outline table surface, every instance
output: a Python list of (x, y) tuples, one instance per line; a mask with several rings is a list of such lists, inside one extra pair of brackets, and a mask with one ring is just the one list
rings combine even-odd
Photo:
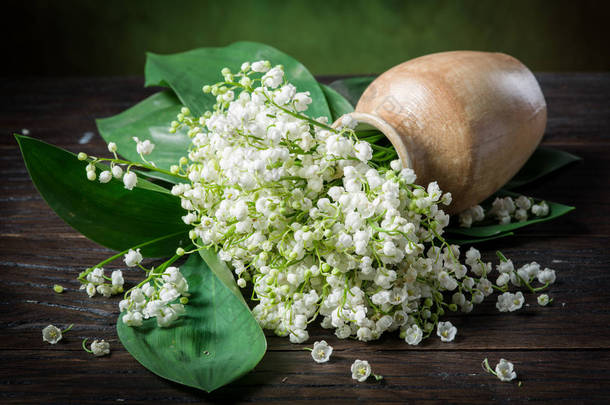
[[(581, 156), (585, 159), (520, 190), (525, 194), (576, 206), (576, 210), (563, 218), (521, 230), (513, 237), (479, 245), (485, 256), (491, 259), (499, 248), (518, 265), (534, 260), (557, 271), (558, 282), (549, 289), (554, 301), (550, 307), (539, 307), (530, 293), (525, 297), (529, 305), (517, 313), (499, 314), (491, 298), (468, 315), (449, 316), (459, 330), (456, 340), (446, 345), (433, 338), (417, 347), (410, 347), (393, 334), (371, 343), (337, 340), (332, 333), (314, 325), (309, 343), (325, 338), (335, 349), (330, 363), (315, 364), (303, 345), (292, 345), (287, 339), (268, 335), (269, 350), (259, 365), (245, 377), (210, 394), (164, 380), (143, 368), (122, 348), (115, 330), (119, 299), (98, 297), (89, 300), (78, 288), (77, 275), (81, 270), (109, 256), (111, 251), (89, 241), (58, 218), (38, 194), (28, 176), (12, 133), (28, 128), (30, 135), (75, 152), (102, 153), (106, 147), (95, 128), (94, 118), (117, 114), (156, 90), (143, 88), (142, 78), (0, 79), (0, 178), (2, 190), (0, 197), (0, 403), (27, 403), (206, 402), (313, 403), (331, 400), (335, 403), (372, 402), (502, 402), (547, 401), (608, 403), (610, 399), (610, 223), (609, 218), (610, 74), (537, 74), (547, 100), (549, 119), (543, 143)], [(521, 384), (501, 382), (481, 369), (481, 361), (487, 357), (493, 365), (502, 357), (514, 362)], [(350, 364), (356, 359), (367, 359), (384, 380), (358, 383), (351, 379)], [(49, 324), (75, 325), (60, 344), (51, 346), (41, 341), (41, 329)], [(96, 359), (81, 349), (83, 338), (102, 338), (111, 343), (112, 355)], [(56, 295), (51, 288), (56, 283), (66, 287), (66, 293)], [(137, 280), (134, 272), (126, 271), (128, 283)]]

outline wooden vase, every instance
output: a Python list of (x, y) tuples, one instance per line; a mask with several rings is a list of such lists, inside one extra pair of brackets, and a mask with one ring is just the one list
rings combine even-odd
[(516, 59), (506, 54), (469, 51), (455, 51), (427, 55), (402, 63), (385, 72), (372, 82), (364, 92), (351, 116), (363, 127), (371, 126), (383, 132), (394, 146), (405, 167), (413, 168), (418, 178), (417, 182), (423, 185), (436, 180), (443, 191), (451, 192), (454, 200), (447, 211), (451, 213), (459, 212), (486, 199), (514, 176), (532, 154), (543, 136), (547, 118), (546, 103), (539, 85), (531, 71)]

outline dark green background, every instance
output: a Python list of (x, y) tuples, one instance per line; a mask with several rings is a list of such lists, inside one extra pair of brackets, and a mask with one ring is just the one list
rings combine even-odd
[(428, 53), (448, 50), (469, 49), (506, 52), (515, 56), (535, 71), (590, 71), (609, 70), (610, 9), (608, 1), (513, 1), (474, 0), (396, 1), (316, 1), (265, 1), (239, 0), (205, 1), (14, 1), (4, 2), (2, 14), (2, 75), (142, 75), (146, 51), (169, 53), (205, 46), (222, 46), (237, 40), (250, 40), (268, 43), (294, 56), (317, 74), (348, 74), (380, 72), (402, 61)]

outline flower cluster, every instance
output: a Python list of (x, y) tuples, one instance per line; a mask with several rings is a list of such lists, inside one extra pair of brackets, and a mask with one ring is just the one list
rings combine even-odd
[[(372, 149), (369, 143), (360, 141), (348, 127), (336, 130), (326, 126), (324, 119), (314, 120), (301, 114), (311, 101), (308, 93), (298, 93), (292, 84), (284, 82), (282, 66), (245, 64), (237, 75), (224, 70), (225, 82), (203, 88), (217, 97), (216, 109), (197, 119), (181, 114), (178, 121), (188, 126), (192, 141), (188, 164), (179, 167), (192, 183), (175, 185), (171, 193), (181, 197), (183, 206), (188, 212), (182, 219), (193, 227), (191, 234), (194, 243), (217, 248), (220, 258), (232, 264), (241, 287), (253, 281), (255, 298), (260, 302), (252, 311), (263, 327), (273, 329), (278, 335), (289, 335), (292, 342), (304, 342), (308, 337), (306, 327), (318, 314), (323, 316), (322, 326), (335, 329), (340, 338), (352, 336), (364, 341), (378, 338), (385, 330), (394, 330), (418, 322), (410, 314), (424, 308), (428, 332), (434, 328), (432, 291), (439, 285), (456, 287), (455, 270), (463, 278), (462, 268), (455, 258), (457, 247), (431, 247), (424, 256), (425, 244), (441, 236), (450, 218), (438, 206), (451, 203), (451, 195), (442, 193), (435, 182), (425, 188), (415, 185), (415, 174), (395, 161), (389, 170), (371, 168)], [(250, 67), (262, 70), (259, 78), (255, 78)], [(419, 305), (426, 297), (428, 305)]]
[[(512, 312), (521, 309), (525, 301), (524, 294), (520, 291), (513, 293), (507, 291), (509, 283), (517, 287), (527, 288), (530, 292), (535, 293), (543, 290), (556, 281), (556, 274), (554, 270), (548, 268), (542, 269), (538, 263), (532, 262), (515, 269), (514, 265), (511, 260), (505, 258), (502, 254), (498, 252), (501, 262), (496, 267), (499, 274), (496, 280), (497, 288), (504, 293), (498, 296), (496, 306), (500, 312)], [(550, 301), (547, 294), (543, 294), (538, 297), (539, 304), (543, 306), (547, 305)], [(536, 288), (531, 285), (536, 279), (542, 286)]]
[[(108, 151), (114, 154), (114, 159), (91, 157), (81, 151), (78, 155), (78, 159), (82, 161), (88, 161), (86, 168), (86, 173), (88, 180), (95, 181), (97, 177), (100, 183), (108, 183), (114, 178), (123, 181), (124, 187), (131, 191), (137, 184), (137, 174), (129, 169), (134, 165), (142, 167), (146, 167), (148, 165), (136, 164), (118, 159), (117, 152), (117, 144), (111, 141), (108, 145)], [(149, 140), (145, 141), (145, 146), (141, 146), (143, 143), (138, 140), (135, 136), (133, 141), (136, 141), (138, 151), (143, 159), (143, 155), (152, 152), (154, 146)], [(103, 162), (109, 160), (110, 166), (108, 169), (101, 171), (98, 178), (97, 176), (98, 162)], [(129, 164), (126, 170), (122, 168), (121, 164), (125, 165)]]
[[(188, 283), (177, 267), (166, 267), (181, 255), (177, 255), (159, 267), (157, 271), (142, 266), (143, 257), (138, 246), (122, 252), (83, 272), (78, 276), (82, 284), (80, 288), (92, 297), (98, 293), (106, 297), (123, 292), (124, 279), (121, 270), (112, 271), (111, 277), (105, 276), (102, 265), (122, 256), (126, 267), (139, 267), (146, 272), (147, 278), (136, 286), (125, 293), (125, 297), (119, 304), (120, 311), (125, 311), (121, 321), (130, 326), (140, 326), (145, 319), (156, 318), (158, 325), (162, 327), (170, 326), (185, 311), (184, 306), (188, 301)], [(122, 181), (125, 188), (131, 191), (137, 184), (138, 178), (135, 172), (130, 170), (132, 166), (162, 172), (169, 175), (173, 173), (156, 167), (154, 163), (147, 161), (145, 157), (153, 152), (155, 145), (149, 140), (142, 140), (133, 136), (137, 151), (144, 163), (131, 162), (119, 159), (117, 155), (117, 145), (113, 142), (108, 143), (108, 151), (113, 154), (115, 158), (105, 158), (91, 157), (82, 152), (78, 154), (78, 159), (82, 161), (90, 161), (86, 167), (87, 178), (92, 181), (96, 179), (97, 173), (97, 163), (102, 162), (110, 162), (109, 170), (103, 170), (99, 176), (99, 182), (108, 183), (114, 178)], [(156, 242), (155, 239), (139, 246)], [(124, 171), (122, 165), (128, 166)]]
[(184, 306), (188, 301), (188, 283), (177, 267), (168, 267), (161, 271), (151, 271), (148, 277), (137, 286), (128, 291), (126, 298), (119, 303), (120, 310), (125, 313), (122, 317), (122, 321), (129, 326), (141, 326), (144, 319), (156, 318), (158, 326), (166, 327), (172, 324), (185, 311)]
[(537, 203), (531, 198), (522, 195), (514, 199), (510, 196), (502, 197), (498, 197), (494, 200), (490, 209), (486, 213), (482, 206), (476, 205), (460, 213), (458, 217), (460, 227), (470, 228), (475, 223), (484, 221), (486, 219), (492, 219), (496, 221), (500, 224), (507, 224), (513, 222), (523, 222), (528, 220), (531, 216), (538, 217), (546, 217), (549, 213), (549, 205), (544, 201)]
[[(388, 168), (376, 166), (372, 160), (373, 150), (370, 144), (359, 139), (348, 121), (337, 129), (327, 126), (325, 118), (312, 119), (304, 114), (311, 99), (308, 92), (300, 92), (283, 78), (283, 68), (263, 61), (243, 64), (237, 74), (223, 68), (224, 82), (204, 87), (203, 91), (216, 97), (215, 110), (193, 118), (185, 107), (172, 125), (172, 131), (186, 126), (193, 142), (186, 157), (171, 172), (188, 178), (191, 183), (174, 185), (172, 193), (181, 198), (183, 208), (188, 211), (182, 220), (193, 227), (189, 237), (200, 248), (216, 248), (221, 259), (232, 265), (240, 287), (253, 283), (253, 298), (259, 302), (252, 312), (261, 325), (298, 344), (308, 339), (307, 325), (320, 315), (323, 327), (333, 329), (339, 338), (353, 337), (365, 341), (379, 338), (384, 332), (399, 330), (407, 343), (416, 344), (436, 330), (443, 341), (452, 341), (457, 331), (449, 322), (438, 322), (446, 310), (467, 312), (493, 292), (494, 284), (486, 277), (492, 271), (492, 264), (481, 262), (479, 252), (472, 248), (466, 255), (465, 265), (460, 262), (460, 247), (445, 242), (442, 235), (450, 220), (440, 207), (451, 203), (451, 194), (443, 194), (435, 182), (424, 188), (415, 184), (415, 173), (394, 160)], [(450, 303), (445, 301), (445, 292), (452, 294)]]
[(112, 295), (118, 294), (123, 292), (124, 279), (121, 270), (116, 270), (112, 272), (110, 277), (106, 276), (103, 267), (96, 267), (89, 269), (86, 273), (82, 273), (79, 277), (81, 284), (80, 289), (85, 290), (89, 297), (94, 297), (96, 293), (104, 296), (105, 297), (109, 297)]

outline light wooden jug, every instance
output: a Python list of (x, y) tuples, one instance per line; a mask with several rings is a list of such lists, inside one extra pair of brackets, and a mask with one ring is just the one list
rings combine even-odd
[[(418, 178), (417, 182), (423, 185), (436, 180), (443, 191), (451, 192), (454, 200), (447, 211), (451, 213), (459, 212), (482, 201), (496, 191), (514, 176), (532, 154), (543, 136), (547, 118), (546, 103), (540, 87), (531, 71), (516, 59), (506, 54), (469, 51), (455, 51), (427, 55), (403, 63), (385, 72), (372, 82), (364, 92), (351, 116), (359, 123), (359, 127), (374, 127), (384, 133), (396, 149), (404, 167), (413, 168)], [(340, 118), (333, 125), (338, 126)]]

